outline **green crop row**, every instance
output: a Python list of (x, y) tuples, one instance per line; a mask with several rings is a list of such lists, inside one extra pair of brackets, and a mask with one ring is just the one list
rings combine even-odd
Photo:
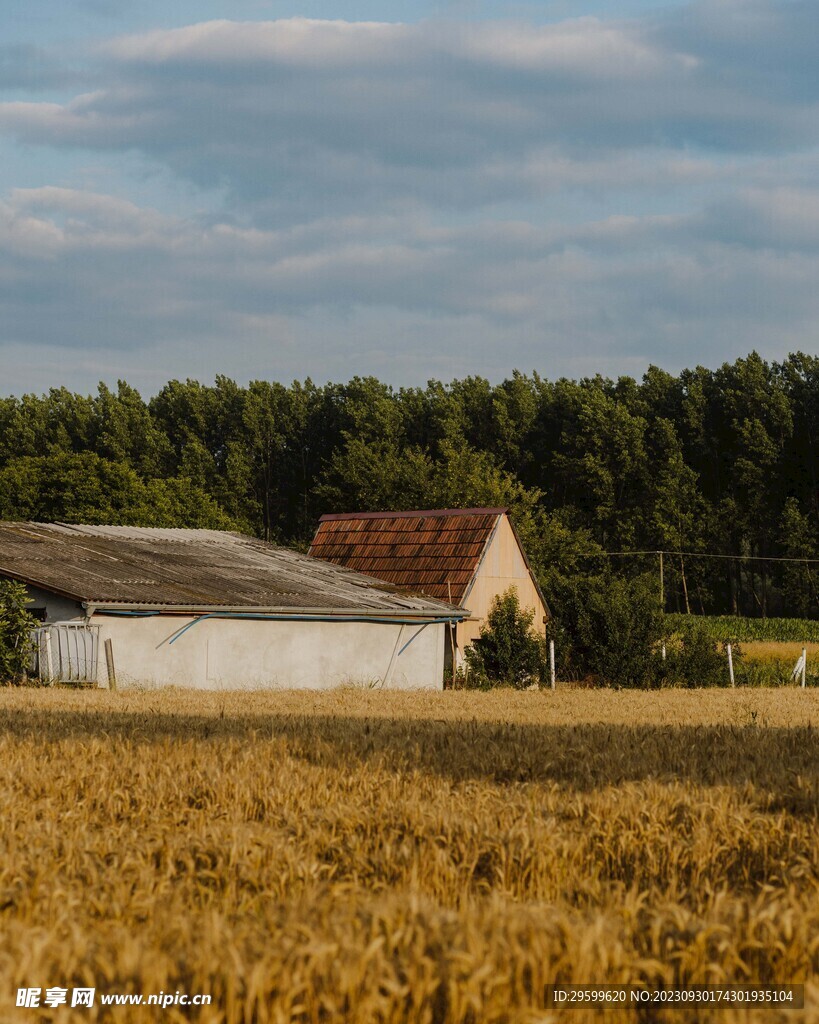
[[(819, 620), (792, 618), (753, 618), (734, 616), (696, 616), (699, 620), (705, 623), (715, 640), (737, 642), (765, 641), (770, 642), (819, 642)], [(666, 618), (672, 629), (690, 619), (687, 615), (668, 614)]]

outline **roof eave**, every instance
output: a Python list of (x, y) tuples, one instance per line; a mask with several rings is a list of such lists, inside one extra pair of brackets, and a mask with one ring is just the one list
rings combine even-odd
[(517, 543), (524, 562), (536, 589), (548, 617), (553, 618), (551, 610), (539, 583), (536, 575), (532, 569), (523, 544), (510, 514), (507, 517), (515, 539)]
[(484, 560), (489, 549), (495, 537), (504, 513), (508, 515), (505, 509), (503, 510), (498, 510), (495, 522), (485, 541), (481, 554), (476, 564), (472, 575), (463, 592), (460, 596), (460, 601), (465, 601), (469, 596), (474, 586)]
[(199, 614), (303, 616), (344, 619), (353, 617), (362, 618), (428, 619), (433, 618), (460, 620), (468, 617), (470, 613), (468, 609), (444, 605), (438, 607), (416, 608), (307, 608), (291, 606), (249, 606), (189, 605), (90, 600), (85, 599), (82, 603), (90, 616), (96, 612), (114, 611), (157, 612), (163, 614)]
[(354, 606), (350, 608), (303, 607), (293, 606), (218, 605), (213, 603), (183, 604), (156, 602), (108, 601), (59, 587), (50, 582), (0, 566), (0, 576), (18, 581), (75, 602), (84, 607), (89, 615), (96, 609), (118, 611), (156, 611), (168, 614), (204, 614), (213, 613), (236, 614), (305, 615), (316, 617), (348, 617), (394, 618), (398, 619), (413, 618), (425, 619), (436, 618), (463, 619), (469, 615), (469, 610), (442, 602), (422, 608), (404, 607), (392, 607), (386, 608)]
[(5, 577), (37, 588), (67, 599), (82, 603), (87, 599), (84, 596), (75, 592), (71, 592), (58, 587), (15, 570), (10, 570), (0, 566), (0, 577)]

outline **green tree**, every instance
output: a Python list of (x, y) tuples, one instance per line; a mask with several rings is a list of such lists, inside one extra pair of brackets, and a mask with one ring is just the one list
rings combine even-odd
[(148, 406), (136, 390), (120, 379), (116, 393), (112, 392), (103, 382), (99, 384), (97, 397), (93, 402), (95, 421), (94, 453), (112, 462), (129, 465), (144, 477), (158, 477), (167, 471), (170, 449), (167, 439), (155, 423)]
[[(32, 453), (78, 453), (89, 449), (94, 444), (95, 422), (94, 400), (87, 396), (81, 396), (63, 387), (51, 389), (46, 397), (39, 401), (42, 412), (42, 426), (43, 434)], [(15, 458), (23, 453), (18, 451)]]
[(792, 495), (797, 498), (801, 509), (810, 516), (814, 524), (819, 524), (819, 357), (798, 352), (790, 355), (781, 365), (775, 367), (775, 372), (787, 397), (793, 417), (793, 430), (790, 441), (786, 448), (782, 465), (783, 479)]
[(485, 624), (481, 628), (479, 637), (464, 651), (468, 667), (477, 685), (506, 685), (521, 689), (543, 680), (546, 671), (544, 641), (532, 628), (534, 612), (521, 609), (516, 590), (514, 586), (494, 600)]
[(112, 462), (90, 453), (19, 458), (0, 471), (0, 518), (8, 520), (54, 521), (72, 523), (229, 529), (235, 525), (211, 497), (183, 478), (144, 481), (127, 463)]
[[(45, 394), (0, 399), (0, 515), (74, 521), (224, 523), (284, 543), (307, 544), (319, 515), (326, 511), (486, 505), (508, 506), (543, 585), (598, 569), (595, 550), (668, 549), (738, 556), (722, 560), (666, 558), (665, 569), (669, 605), (699, 610), (765, 614), (770, 605), (787, 610), (789, 595), (815, 615), (806, 587), (790, 578), (804, 571), (771, 561), (780, 554), (805, 559), (819, 548), (819, 358), (796, 352), (780, 364), (769, 364), (755, 353), (714, 370), (698, 367), (673, 375), (651, 366), (640, 382), (629, 377), (550, 381), (516, 372), (496, 385), (479, 376), (396, 391), (371, 376), (323, 386), (256, 381), (245, 387), (219, 376), (212, 386), (171, 380), (148, 404), (125, 381), (90, 398), (58, 387)], [(622, 557), (617, 568), (633, 578), (646, 568), (646, 561)]]
[[(686, 617), (677, 624), (673, 634), (665, 638), (666, 648), (666, 657), (661, 666), (662, 680), (667, 684), (691, 687), (729, 686), (730, 679), (725, 656), (718, 648), (705, 621), (701, 617)], [(741, 651), (738, 645), (734, 644), (733, 658), (735, 669), (739, 667)]]
[(816, 556), (815, 542), (808, 517), (803, 514), (795, 497), (791, 496), (786, 499), (781, 516), (780, 539), (785, 558), (804, 559), (803, 562), (785, 562), (782, 571), (783, 599), (787, 613), (799, 617), (806, 618), (816, 614), (819, 609), (819, 583), (816, 572), (817, 566), (807, 560)]
[(576, 385), (561, 381), (554, 397), (563, 406), (560, 416), (560, 436), (554, 441), (558, 449), (551, 459), (557, 491), (563, 493), (563, 503), (576, 508), (602, 546), (609, 549), (632, 548), (638, 542), (640, 525), (645, 513), (645, 497), (648, 486), (648, 464), (645, 440), (647, 424), (643, 417), (630, 411), (626, 403), (617, 397), (610, 382), (599, 377)]
[(552, 597), (552, 611), (555, 617), (548, 625), (548, 633), (556, 642), (560, 671), (576, 678), (590, 678), (595, 684), (648, 688), (660, 685), (662, 678), (660, 648), (667, 635), (667, 629), (657, 598), (656, 579), (652, 576), (642, 576), (628, 580), (606, 572), (595, 576), (589, 575), (566, 579), (555, 588)]
[(305, 542), (312, 531), (310, 494), (315, 476), (315, 463), (320, 452), (320, 432), (317, 421), (322, 395), (309, 379), (303, 383), (294, 382), (290, 387), (259, 381), (252, 381), (243, 397), (241, 441), (230, 443), (226, 476), (236, 489), (241, 488), (243, 481), (261, 515), (260, 534), (269, 540)]
[[(681, 447), (673, 424), (662, 417), (651, 426), (657, 450), (657, 466), (652, 475), (652, 485), (647, 495), (651, 511), (649, 517), (651, 546), (670, 552), (665, 567), (667, 572), (665, 590), (666, 598), (671, 588), (668, 583), (677, 575), (684, 610), (690, 614), (693, 598), (684, 552), (699, 549), (701, 545), (701, 531), (707, 522), (708, 508), (699, 491), (697, 473), (685, 464)], [(702, 580), (695, 572), (694, 585), (697, 590), (701, 590)], [(700, 593), (700, 611), (703, 611), (703, 600)]]
[(28, 600), (25, 585), (6, 579), (0, 578), (0, 682), (18, 682), (26, 671), (31, 650), (31, 631), (37, 625), (36, 620), (25, 610)]

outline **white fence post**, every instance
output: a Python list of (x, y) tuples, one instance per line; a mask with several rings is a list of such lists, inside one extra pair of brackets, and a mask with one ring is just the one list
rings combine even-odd
[(556, 686), (555, 665), (555, 649), (554, 640), (550, 640), (549, 647), (550, 671), (551, 689), (555, 690)]
[[(43, 645), (45, 657), (45, 675), (44, 680), (49, 686), (53, 681), (54, 676), (53, 669), (51, 635), (51, 630), (46, 627), (43, 637)], [(43, 679), (42, 669), (40, 670), (41, 679)]]
[(729, 642), (727, 645), (727, 652), (729, 671), (731, 686), (735, 688), (735, 680), (733, 664), (732, 651), (732, 646)]
[(807, 652), (807, 648), (803, 646), (802, 653), (802, 659), (801, 682), (801, 687), (804, 688), (806, 687), (806, 670)]

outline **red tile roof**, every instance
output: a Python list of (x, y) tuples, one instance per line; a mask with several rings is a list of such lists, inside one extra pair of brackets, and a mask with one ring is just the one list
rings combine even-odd
[(310, 549), (310, 555), (378, 578), (403, 588), (457, 604), (462, 601), (500, 517), (507, 512), (506, 508), (479, 508), (367, 513), (332, 514), (323, 516)]

